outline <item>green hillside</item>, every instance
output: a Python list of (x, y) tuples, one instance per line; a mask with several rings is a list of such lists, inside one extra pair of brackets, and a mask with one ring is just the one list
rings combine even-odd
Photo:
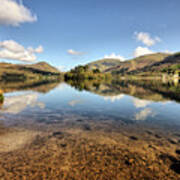
[(161, 61), (154, 64), (152, 65), (154, 66), (151, 66), (145, 69), (144, 71), (159, 71), (167, 73), (173, 73), (180, 72), (180, 53), (176, 53), (174, 54), (169, 56)]
[(24, 65), (7, 63), (0, 63), (0, 80), (3, 81), (24, 81), (30, 79), (41, 79), (54, 78), (58, 76), (60, 76), (61, 73), (55, 68), (45, 62), (40, 62), (40, 63), (28, 65)]
[(30, 65), (26, 65), (25, 67), (34, 69), (44, 72), (59, 73), (60, 73), (59, 70), (49, 64), (45, 62), (41, 62), (34, 64)]
[(163, 53), (154, 53), (156, 54), (151, 54), (142, 56), (132, 59), (123, 62), (118, 60), (112, 59), (104, 59), (90, 63), (87, 65), (92, 69), (98, 69), (102, 72), (108, 72), (113, 74), (117, 74), (124, 75), (129, 74), (133, 75), (140, 74), (146, 73), (144, 74), (160, 73), (165, 72), (170, 73), (174, 73), (180, 70), (180, 53), (171, 54)]
[(117, 66), (109, 69), (108, 68), (106, 72), (111, 72), (115, 74), (136, 74), (143, 71), (145, 68), (153, 66), (153, 65), (162, 61), (169, 56), (169, 54), (161, 53), (155, 53), (157, 54), (153, 54), (142, 56), (129, 60), (126, 61), (119, 66)]
[(101, 59), (103, 60), (98, 60), (88, 64), (88, 65), (90, 69), (98, 69), (102, 72), (106, 71), (106, 70), (116, 66), (122, 65), (120, 64), (123, 63), (119, 60), (115, 59)]

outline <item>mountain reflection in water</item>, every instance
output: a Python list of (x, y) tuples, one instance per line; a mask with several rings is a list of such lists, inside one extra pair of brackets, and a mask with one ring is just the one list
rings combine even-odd
[[(99, 115), (103, 113), (109, 116), (115, 116), (121, 118), (122, 115), (132, 120), (146, 120), (148, 116), (152, 119), (156, 117), (159, 112), (155, 112), (159, 109), (161, 110), (161, 107), (165, 108), (166, 105), (170, 110), (172, 105), (173, 106), (179, 107), (179, 105), (173, 101), (179, 102), (180, 98), (180, 85), (178, 84), (148, 81), (113, 81), (105, 83), (98, 82), (92, 81), (85, 81), (81, 82), (67, 82), (73, 87), (75, 87), (76, 91), (65, 83), (55, 82), (37, 83), (28, 87), (28, 85), (21, 86), (21, 89), (18, 84), (17, 91), (14, 85), (12, 89), (13, 93), (10, 92), (11, 88), (10, 89), (11, 85), (7, 84), (7, 88), (3, 85), (3, 89), (8, 92), (4, 99), (3, 106), (2, 104), (0, 112), (4, 114), (16, 114), (25, 111), (28, 113), (28, 109), (31, 113), (31, 109), (37, 107), (44, 110), (44, 112), (48, 110), (63, 112), (70, 111), (73, 113), (81, 114), (85, 113), (86, 115), (91, 112), (95, 113), (99, 113)], [(164, 112), (165, 115), (168, 112)], [(157, 106), (158, 108), (153, 108)], [(26, 87), (25, 89), (22, 87)]]

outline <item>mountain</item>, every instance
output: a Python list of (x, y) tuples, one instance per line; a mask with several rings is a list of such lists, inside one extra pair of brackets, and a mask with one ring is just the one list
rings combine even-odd
[(121, 65), (122, 62), (118, 59), (101, 59), (103, 60), (99, 60), (89, 63), (88, 65), (90, 69), (98, 69), (102, 72), (105, 72), (106, 70), (111, 68), (114, 67)]
[(45, 62), (40, 62), (35, 64), (29, 65), (25, 65), (25, 66), (27, 69), (30, 68), (40, 71), (54, 73), (60, 73), (59, 70), (49, 64)]
[(24, 80), (22, 81), (29, 79), (40, 79), (49, 77), (51, 78), (57, 76), (58, 76), (61, 74), (59, 70), (58, 70), (52, 66), (45, 62), (39, 62), (39, 63), (28, 65), (17, 64), (5, 63), (0, 63), (0, 80), (3, 81), (14, 81), (19, 80), (17, 81)]
[(169, 54), (161, 53), (157, 53), (155, 54), (151, 54), (142, 56), (129, 60), (126, 61), (122, 63), (118, 66), (107, 69), (106, 72), (111, 72), (115, 74), (136, 74), (140, 72), (143, 72), (145, 68), (154, 66), (154, 64), (161, 62), (166, 58), (170, 55)]
[(180, 53), (173, 54), (163, 53), (154, 53), (156, 54), (151, 54), (142, 56), (132, 59), (126, 61), (122, 61), (113, 59), (104, 59), (93, 62), (88, 64), (89, 67), (94, 69), (97, 68), (102, 72), (109, 72), (113, 74), (137, 74), (142, 73), (161, 72), (164, 68), (164, 71), (172, 71), (176, 69), (180, 69)]
[(170, 73), (174, 73), (176, 71), (180, 71), (180, 53), (177, 53), (173, 54), (167, 57), (161, 61), (157, 62), (150, 66), (145, 68), (144, 70), (145, 72), (148, 71), (160, 71)]

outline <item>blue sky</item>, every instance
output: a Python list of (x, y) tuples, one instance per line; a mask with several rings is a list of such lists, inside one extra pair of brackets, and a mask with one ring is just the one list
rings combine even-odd
[[(179, 9), (180, 5), (180, 0), (140, 0), (136, 1), (130, 0), (61, 0), (46, 1), (42, 0), (20, 1), (6, 0), (0, 0), (4, 4), (0, 6), (0, 48), (6, 48), (10, 44), (5, 41), (10, 40), (17, 43), (25, 48), (32, 47), (31, 53), (36, 57), (32, 62), (46, 61), (58, 67), (64, 67), (68, 69), (80, 64), (84, 64), (91, 61), (103, 58), (105, 56), (115, 57), (125, 59), (131, 58), (135, 55), (135, 51), (138, 50), (137, 56), (145, 52), (162, 52), (167, 51), (174, 52), (179, 51), (179, 46), (180, 38), (179, 34), (180, 30), (180, 13)], [(16, 58), (10, 62), (19, 63), (23, 63), (29, 61), (28, 57), (26, 60)], [(17, 9), (18, 6), (26, 8), (29, 13)], [(0, 52), (1, 61), (4, 61), (6, 56)], [(22, 19), (15, 18), (17, 13), (21, 13)], [(12, 11), (6, 11), (6, 8), (12, 6)], [(43, 50), (37, 50), (40, 46)], [(8, 62), (12, 58), (8, 56)], [(13, 1), (17, 7), (13, 6)], [(5, 15), (7, 19), (3, 19)]]

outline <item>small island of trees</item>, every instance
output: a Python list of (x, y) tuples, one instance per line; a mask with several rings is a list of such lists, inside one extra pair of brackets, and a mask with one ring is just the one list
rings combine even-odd
[(111, 79), (111, 74), (109, 73), (101, 73), (99, 69), (90, 69), (88, 65), (84, 65), (86, 66), (78, 66), (68, 72), (64, 74), (65, 81), (72, 80), (91, 80), (98, 79), (100, 80)]

